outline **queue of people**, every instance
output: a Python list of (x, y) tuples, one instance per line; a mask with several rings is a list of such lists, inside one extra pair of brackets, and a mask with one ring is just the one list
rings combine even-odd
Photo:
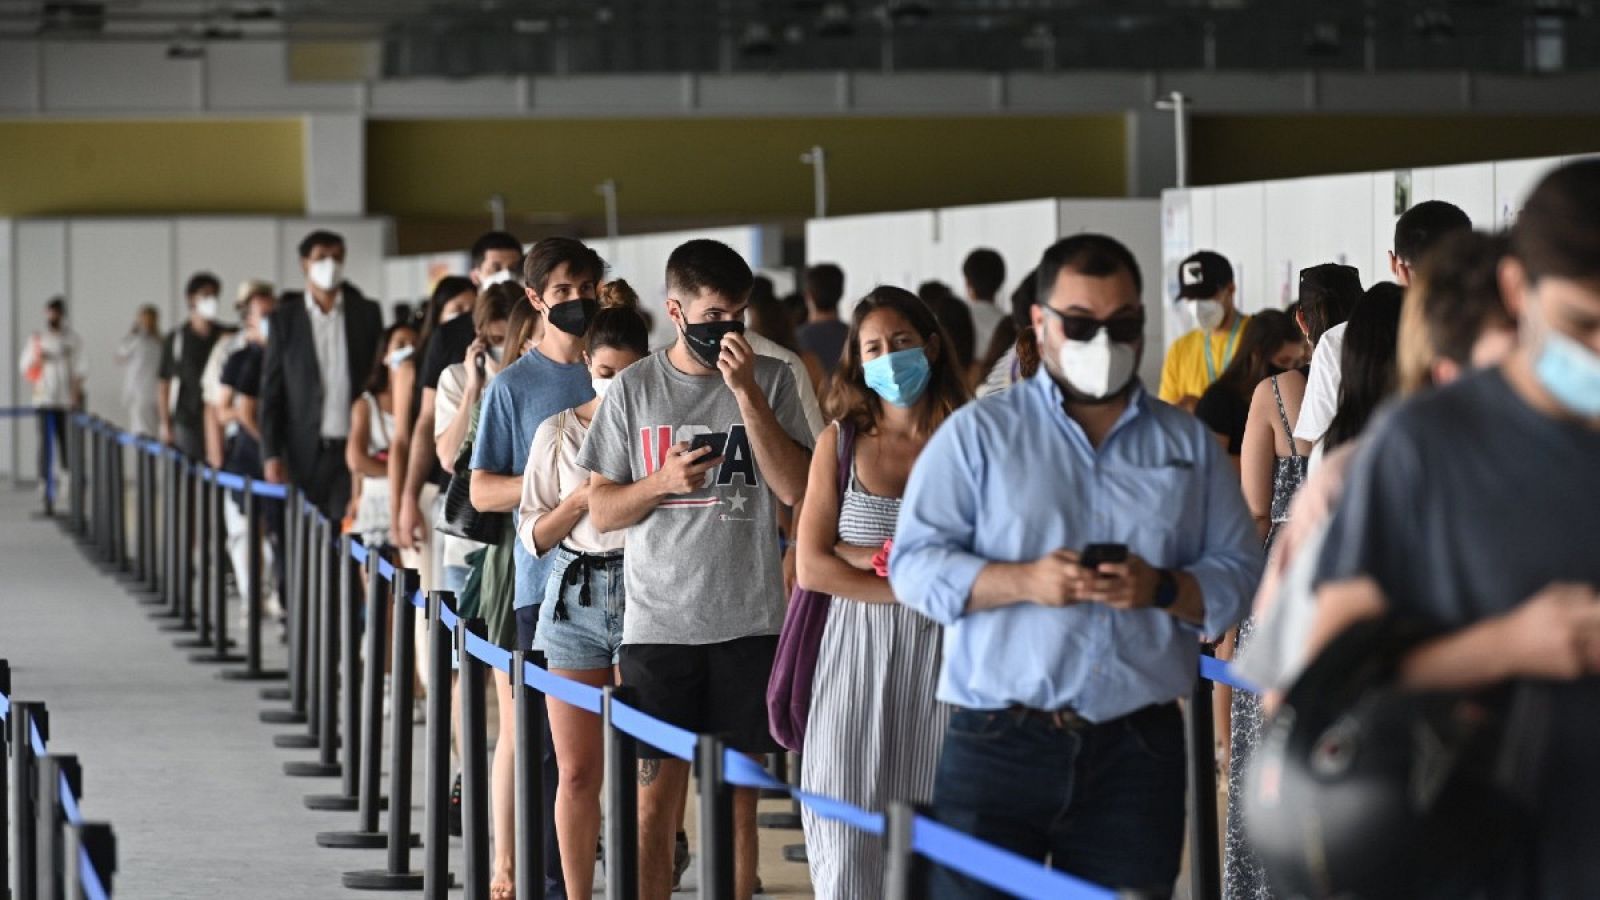
[[(1137, 377), (1145, 346), (1144, 272), (1126, 246), (1102, 234), (1079, 234), (1048, 246), (999, 310), (1005, 263), (984, 249), (964, 260), (965, 302), (944, 285), (880, 286), (849, 296), (839, 268), (821, 263), (803, 275), (804, 324), (729, 246), (693, 239), (674, 250), (664, 271), (673, 343), (651, 349), (649, 314), (581, 240), (486, 234), (472, 247), (469, 273), (442, 278), (417, 314), (394, 324), (342, 274), (346, 245), (336, 233), (315, 231), (300, 244), (304, 289), (241, 288), (237, 332), (218, 323), (219, 280), (201, 272), (186, 285), (187, 320), (162, 338), (150, 309), (123, 343), (133, 421), (191, 457), (301, 489), (320, 509), (488, 622), (490, 639), (585, 685), (628, 685), (643, 712), (755, 756), (800, 749), (800, 785), (874, 811), (897, 799), (929, 804), (938, 820), (1001, 847), (1110, 888), (1169, 896), (1183, 857), (1187, 752), (1181, 711), (1208, 643), (1262, 690), (1218, 703), (1218, 763), (1229, 779), (1224, 896), (1271, 899), (1284, 850), (1251, 839), (1251, 774), (1271, 719), (1324, 647), (1356, 622), (1395, 621), (1418, 635), (1392, 662), (1400, 683), (1438, 691), (1480, 691), (1514, 683), (1545, 693), (1549, 710), (1531, 822), (1485, 888), (1490, 896), (1580, 896), (1600, 882), (1600, 862), (1583, 847), (1597, 827), (1584, 767), (1600, 736), (1588, 711), (1600, 690), (1600, 503), (1600, 161), (1570, 163), (1544, 178), (1508, 236), (1481, 233), (1451, 204), (1430, 200), (1399, 217), (1388, 280), (1363, 286), (1355, 269), (1330, 260), (1303, 269), (1291, 308), (1247, 313), (1227, 258), (1204, 250), (1179, 264), (1177, 308), (1194, 327), (1167, 349), (1158, 386)], [(601, 828), (602, 733), (592, 714), (548, 701), (544, 896), (589, 898)], [(663, 900), (683, 876), (689, 764), (644, 745), (638, 771), (641, 895)], [(803, 825), (817, 897), (878, 897), (885, 867), (882, 840), (806, 812)], [(84, 377), (82, 354), (58, 306), (21, 361), (43, 408), (71, 407)], [(496, 673), (501, 716), (492, 772), (493, 897), (514, 895), (510, 681)], [(736, 893), (758, 891), (756, 792), (735, 791)], [(790, 594), (821, 600), (826, 623), (805, 634), (784, 633)], [(940, 869), (929, 888), (934, 897), (997, 897), (977, 880)], [(236, 560), (248, 532), (237, 509), (227, 525)], [(808, 684), (779, 710), (767, 686)], [(803, 727), (777, 729), (798, 698)], [(282, 510), (261, 504), (274, 543)]]

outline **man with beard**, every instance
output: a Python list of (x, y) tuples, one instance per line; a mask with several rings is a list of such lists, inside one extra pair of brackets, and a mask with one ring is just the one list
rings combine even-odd
[[(1151, 397), (1135, 377), (1144, 343), (1140, 271), (1128, 249), (1110, 237), (1085, 233), (1060, 241), (1046, 252), (1037, 271), (1038, 303), (1032, 313), (1044, 364), (1032, 379), (960, 410), (936, 433), (912, 470), (890, 562), (890, 581), (899, 600), (947, 627), (938, 698), (954, 706), (934, 787), (935, 815), (955, 828), (1104, 886), (1168, 895), (1178, 874), (1185, 818), (1185, 740), (1177, 700), (1192, 691), (1201, 635), (1218, 636), (1242, 617), (1261, 571), (1260, 544), (1229, 464), (1204, 426), (1183, 411)], [(933, 885), (936, 897), (996, 897), (1004, 895), (943, 869)]]

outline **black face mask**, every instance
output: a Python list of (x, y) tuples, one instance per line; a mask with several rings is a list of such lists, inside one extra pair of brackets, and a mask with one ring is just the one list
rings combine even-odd
[(598, 301), (591, 298), (583, 298), (549, 306), (546, 316), (549, 323), (558, 329), (572, 336), (581, 337), (586, 334), (599, 309)]
[(721, 352), (721, 344), (724, 337), (729, 334), (741, 334), (746, 330), (743, 320), (728, 320), (689, 324), (684, 327), (683, 331), (689, 348), (696, 358), (709, 368), (715, 369)]

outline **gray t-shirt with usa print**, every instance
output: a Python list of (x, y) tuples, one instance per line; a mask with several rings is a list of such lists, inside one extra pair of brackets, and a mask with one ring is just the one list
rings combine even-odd
[[(668, 498), (628, 531), (624, 557), (627, 609), (624, 624), (624, 644), (700, 645), (779, 633), (785, 612), (777, 520), (779, 502), (759, 470), (738, 404), (720, 374), (692, 375), (680, 371), (661, 350), (622, 371), (608, 391), (577, 459), (580, 466), (619, 484), (633, 483), (657, 471), (674, 443), (690, 441), (696, 433), (727, 432), (725, 458), (704, 490)], [(781, 361), (758, 356), (754, 375), (783, 429), (797, 443), (810, 449), (813, 442), (791, 373)]]

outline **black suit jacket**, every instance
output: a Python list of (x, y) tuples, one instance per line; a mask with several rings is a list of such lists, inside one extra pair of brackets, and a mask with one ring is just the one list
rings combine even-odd
[[(291, 480), (303, 486), (313, 477), (320, 450), (324, 387), (303, 292), (285, 292), (270, 319), (258, 413), (263, 459), (284, 459)], [(377, 303), (367, 299), (348, 281), (342, 287), (342, 304), (352, 402), (360, 394), (370, 375), (383, 334), (382, 313)]]

